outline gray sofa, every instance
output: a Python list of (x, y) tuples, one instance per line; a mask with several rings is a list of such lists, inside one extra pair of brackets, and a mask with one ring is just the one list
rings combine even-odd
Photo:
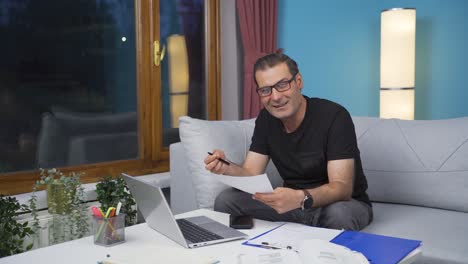
[[(415, 263), (468, 263), (468, 117), (455, 119), (422, 121), (409, 121), (363, 117), (353, 117), (364, 170), (369, 184), (368, 193), (373, 203), (374, 221), (362, 231), (371, 233), (423, 240), (422, 255)], [(212, 208), (215, 196), (227, 186), (212, 179), (212, 175), (204, 170), (203, 159), (207, 152), (215, 148), (225, 149), (227, 155), (232, 161), (241, 163), (249, 147), (255, 120), (231, 121), (206, 121), (183, 117), (180, 120), (180, 129), (181, 143), (170, 145), (171, 201), (173, 212), (179, 213), (200, 208)], [(281, 185), (281, 179), (271, 161), (266, 170), (273, 185)]]

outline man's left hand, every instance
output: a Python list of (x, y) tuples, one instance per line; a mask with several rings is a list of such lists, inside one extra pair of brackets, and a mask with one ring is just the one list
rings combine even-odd
[(304, 193), (300, 190), (296, 190), (289, 188), (281, 187), (277, 187), (273, 192), (269, 193), (254, 193), (253, 199), (260, 201), (271, 207), (280, 214), (288, 212), (301, 206), (301, 202), (303, 201), (304, 197)]

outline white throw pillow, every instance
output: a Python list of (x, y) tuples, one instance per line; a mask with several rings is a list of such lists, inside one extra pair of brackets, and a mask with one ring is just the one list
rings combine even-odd
[(244, 120), (240, 121), (211, 121), (196, 119), (185, 116), (179, 119), (179, 126), (180, 136), (188, 163), (188, 167), (192, 175), (198, 206), (201, 208), (213, 208), (215, 199), (218, 194), (227, 187), (227, 186), (213, 178), (213, 174), (205, 169), (204, 159), (208, 155), (207, 152), (216, 149), (223, 149), (228, 159), (238, 164), (242, 164), (249, 149), (255, 123), (255, 119)]

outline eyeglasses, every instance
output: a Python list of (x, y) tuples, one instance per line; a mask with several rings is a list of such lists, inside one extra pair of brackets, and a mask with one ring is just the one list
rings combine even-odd
[(256, 90), (259, 96), (264, 97), (269, 96), (272, 94), (272, 90), (273, 88), (277, 90), (279, 92), (284, 92), (290, 89), (291, 87), (290, 83), (294, 80), (297, 74), (296, 74), (289, 80), (280, 81), (272, 86), (268, 86), (257, 88), (257, 90)]

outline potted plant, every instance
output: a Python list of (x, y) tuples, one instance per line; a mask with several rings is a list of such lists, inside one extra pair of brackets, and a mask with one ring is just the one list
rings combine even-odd
[(89, 229), (89, 225), (87, 207), (84, 198), (84, 189), (80, 181), (81, 173), (72, 172), (68, 176), (56, 169), (52, 169), (48, 170), (40, 169), (40, 180), (38, 180), (33, 188), (33, 193), (30, 200), (30, 204), (31, 214), (33, 218), (33, 231), (37, 234), (41, 227), (39, 223), (37, 205), (37, 200), (36, 191), (41, 187), (45, 187), (47, 192), (47, 197), (48, 211), (52, 216), (48, 223), (49, 237), (49, 244), (54, 244), (82, 237), (88, 234)]
[(135, 224), (136, 220), (137, 212), (135, 208), (136, 203), (129, 191), (129, 190), (124, 180), (121, 176), (114, 178), (107, 176), (102, 179), (96, 186), (97, 199), (101, 205), (101, 210), (106, 213), (109, 207), (116, 207), (119, 202), (122, 202), (121, 212), (126, 214), (125, 225), (128, 226)]
[(16, 198), (0, 195), (0, 258), (3, 257), (19, 253), (32, 248), (33, 242), (25, 246), (25, 238), (33, 235), (32, 229), (28, 226), (28, 222), (20, 223), (17, 220), (18, 213), (19, 214), (29, 210), (26, 205), (20, 205)]

